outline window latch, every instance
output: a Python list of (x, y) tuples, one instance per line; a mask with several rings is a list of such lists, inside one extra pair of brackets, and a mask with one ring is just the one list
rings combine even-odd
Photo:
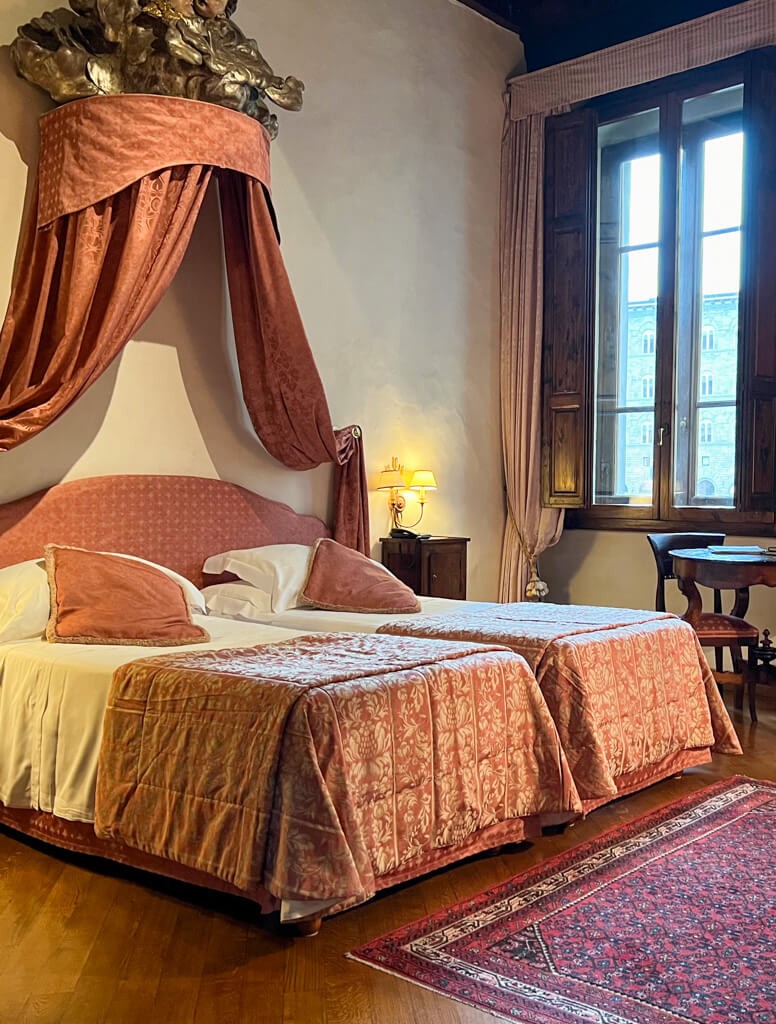
[(658, 427), (657, 438), (657, 446), (663, 446), (665, 437), (669, 430), (669, 426), (664, 424)]

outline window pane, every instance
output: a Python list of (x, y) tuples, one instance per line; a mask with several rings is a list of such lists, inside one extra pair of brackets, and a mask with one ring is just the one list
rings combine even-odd
[(656, 366), (656, 320), (660, 219), (660, 159), (658, 153), (659, 113), (654, 109), (599, 128), (598, 267), (596, 346), (596, 388), (594, 502), (606, 504), (651, 504), (653, 500), (654, 422)]
[(733, 506), (735, 502), (736, 414), (743, 174), (743, 135), (741, 129), (742, 85), (685, 101), (682, 122), (678, 246), (676, 380), (674, 403), (674, 506)]
[(657, 296), (658, 272), (658, 245), (651, 247), (623, 253), (621, 258), (623, 278), (623, 294), (627, 299), (628, 305), (640, 302), (651, 302), (654, 306)]
[(738, 132), (709, 140), (704, 144), (704, 187), (703, 228), (705, 232), (738, 226), (741, 222), (743, 155), (743, 134)]
[(626, 210), (627, 218), (625, 222), (624, 240), (626, 245), (638, 245), (648, 243), (656, 244), (658, 240), (660, 191), (659, 166), (659, 156), (655, 154), (650, 156), (632, 160), (625, 165), (630, 177)]
[[(739, 229), (719, 234), (715, 234), (702, 238), (702, 295), (737, 294), (740, 286), (740, 249), (741, 233)], [(708, 324), (713, 329), (715, 325)]]

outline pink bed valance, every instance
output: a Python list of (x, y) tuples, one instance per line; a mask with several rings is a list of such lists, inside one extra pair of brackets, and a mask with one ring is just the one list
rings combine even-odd
[(270, 137), (262, 125), (240, 113), (214, 104), (173, 97), (142, 95), (99, 96), (68, 103), (49, 112), (40, 119), (39, 192), (37, 220), (38, 227), (102, 201), (147, 176), (165, 168), (199, 165), (236, 171), (270, 187)]
[(65, 105), (42, 118), (42, 145), (35, 200), (27, 216), (7, 314), (0, 335), (0, 452), (16, 446), (46, 427), (99, 377), (156, 306), (182, 261), (211, 177), (218, 177), (231, 306), (243, 395), (254, 429), (269, 453), (289, 468), (304, 470), (329, 462), (336, 464), (333, 530), (336, 540), (366, 552), (369, 548), (367, 489), (360, 427), (333, 430), (326, 398), (280, 252), (269, 192), (269, 137), (253, 119), (220, 106), (171, 97), (124, 95), (90, 98)]

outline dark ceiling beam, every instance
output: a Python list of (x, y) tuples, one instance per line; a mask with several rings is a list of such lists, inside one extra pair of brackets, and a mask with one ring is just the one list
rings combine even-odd
[(460, 2), (497, 24), (511, 31), (519, 33), (519, 28), (513, 16), (517, 5), (511, 0), (460, 0)]
[(528, 70), (535, 70), (624, 42), (734, 5), (744, 0), (655, 0), (645, 3), (624, 2), (620, 0), (461, 0), (468, 6), (506, 28), (519, 33), (524, 45)]
[[(679, 0), (648, 4), (624, 4), (615, 0), (588, 0), (582, 3), (562, 3), (558, 0), (547, 3), (529, 4), (534, 9), (518, 16), (522, 25), (521, 37), (524, 44), (528, 70), (535, 70), (606, 48), (733, 6), (743, 0)], [(566, 7), (567, 13), (565, 21), (558, 17), (558, 8)], [(555, 8), (555, 18), (550, 13), (550, 8)]]

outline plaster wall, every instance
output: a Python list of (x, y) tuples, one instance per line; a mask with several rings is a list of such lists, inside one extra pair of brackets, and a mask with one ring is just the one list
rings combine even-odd
[[(433, 532), (471, 536), (469, 594), (478, 599), (495, 598), (504, 510), (498, 411), (498, 190), (503, 81), (523, 59), (519, 39), (450, 0), (327, 0), (326, 4), (297, 0), (276, 4), (242, 0), (236, 19), (280, 75), (297, 74), (308, 86), (301, 114), (280, 112), (280, 135), (273, 147), (273, 193), (282, 231), (284, 255), (337, 426), (359, 421), (365, 429), (367, 466), (374, 477), (394, 453), (410, 468), (434, 468), (440, 488), (428, 502), (424, 528)], [(222, 477), (326, 517), (330, 468), (299, 474), (283, 469), (266, 454), (249, 429), (236, 375), (215, 195), (210, 194), (180, 274), (156, 311), (103, 377), (55, 424), (17, 449), (0, 456), (0, 501), (7, 501), (65, 479), (106, 473), (163, 472)], [(14, 76), (7, 45), (0, 52), (0, 310), (7, 303), (19, 228), (37, 154), (37, 116), (51, 106), (44, 94)], [(29, 0), (0, 0), (0, 43), (10, 43), (18, 25), (44, 10)], [(372, 493), (372, 534), (375, 541), (389, 526), (384, 495)]]

